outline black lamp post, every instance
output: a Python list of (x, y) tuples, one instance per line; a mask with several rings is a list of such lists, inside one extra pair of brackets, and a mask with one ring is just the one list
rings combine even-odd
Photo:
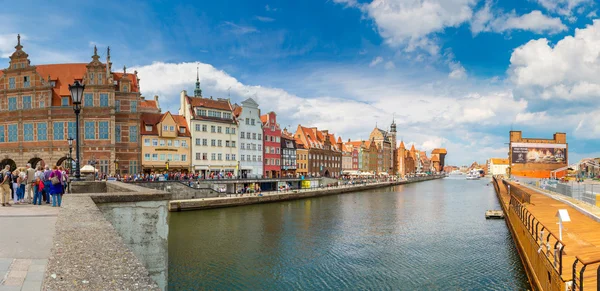
[(69, 149), (69, 164), (70, 174), (74, 173), (73, 172), (73, 165), (72, 160), (73, 162), (72, 156), (73, 142), (73, 138), (71, 137), (69, 137), (67, 141), (68, 141)]
[(81, 177), (80, 170), (80, 135), (79, 120), (79, 116), (81, 109), (81, 104), (83, 93), (85, 86), (80, 83), (79, 81), (75, 81), (73, 85), (69, 85), (69, 88), (71, 95), (73, 107), (76, 117), (76, 159), (75, 180), (79, 181)]

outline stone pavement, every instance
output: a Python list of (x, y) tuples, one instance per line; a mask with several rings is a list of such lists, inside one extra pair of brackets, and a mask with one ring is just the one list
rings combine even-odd
[(17, 290), (41, 290), (45, 272), (52, 246), (56, 220), (60, 208), (51, 207), (45, 204), (41, 206), (26, 204), (9, 207), (0, 207), (0, 291)]

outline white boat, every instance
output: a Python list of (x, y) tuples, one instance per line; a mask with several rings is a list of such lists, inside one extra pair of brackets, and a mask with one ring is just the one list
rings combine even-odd
[(463, 173), (458, 170), (455, 170), (451, 172), (450, 175), (454, 176), (457, 175), (463, 175)]
[(472, 170), (467, 174), (466, 179), (469, 180), (476, 180), (480, 179), (480, 175), (479, 171), (473, 170)]

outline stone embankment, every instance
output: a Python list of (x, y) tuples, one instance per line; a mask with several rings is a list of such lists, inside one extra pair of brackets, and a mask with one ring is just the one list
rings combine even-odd
[(382, 182), (354, 185), (346, 185), (331, 187), (327, 187), (286, 191), (268, 192), (263, 193), (261, 197), (248, 194), (240, 197), (224, 197), (201, 199), (173, 200), (169, 202), (169, 211), (199, 210), (217, 208), (230, 207), (254, 204), (276, 202), (300, 199), (355, 192), (384, 187), (406, 184), (442, 178), (445, 176), (430, 176), (424, 177), (412, 178), (408, 180), (386, 182)]

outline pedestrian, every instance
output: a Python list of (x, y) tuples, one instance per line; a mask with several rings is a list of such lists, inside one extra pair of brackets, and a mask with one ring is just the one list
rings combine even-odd
[(50, 176), (52, 171), (51, 171), (49, 166), (45, 166), (43, 182), (44, 184), (44, 193), (46, 204), (50, 204), (51, 202), (51, 196), (50, 192), (51, 186)]
[(61, 165), (59, 168), (59, 170), (62, 175), (62, 185), (63, 187), (61, 195), (65, 194), (68, 188), (67, 186), (68, 186), (67, 182), (68, 180), (68, 176), (65, 170)]
[(53, 166), (51, 175), (50, 176), (51, 184), (50, 192), (53, 198), (52, 199), (52, 207), (60, 207), (61, 205), (61, 193), (63, 192), (62, 179), (62, 174), (59, 170), (57, 166)]
[(35, 169), (32, 168), (30, 163), (29, 162), (26, 166), (26, 173), (25, 188), (25, 192), (27, 197), (27, 201), (28, 203), (32, 203), (34, 195), (35, 175)]
[(19, 171), (17, 168), (15, 175), (16, 177), (17, 175), (17, 194), (19, 202), (19, 204), (24, 204), (25, 202), (25, 197), (24, 199), (26, 186), (25, 187), (27, 175), (25, 171)]
[(4, 169), (0, 173), (0, 202), (2, 206), (3, 207), (8, 206), (12, 206), (10, 203), (10, 198), (11, 192), (10, 188), (9, 183), (11, 183), (10, 176), (10, 165), (6, 165)]
[(42, 203), (42, 198), (43, 178), (43, 174), (41, 166), (38, 166), (34, 175), (34, 195), (33, 204), (36, 205), (41, 205)]

